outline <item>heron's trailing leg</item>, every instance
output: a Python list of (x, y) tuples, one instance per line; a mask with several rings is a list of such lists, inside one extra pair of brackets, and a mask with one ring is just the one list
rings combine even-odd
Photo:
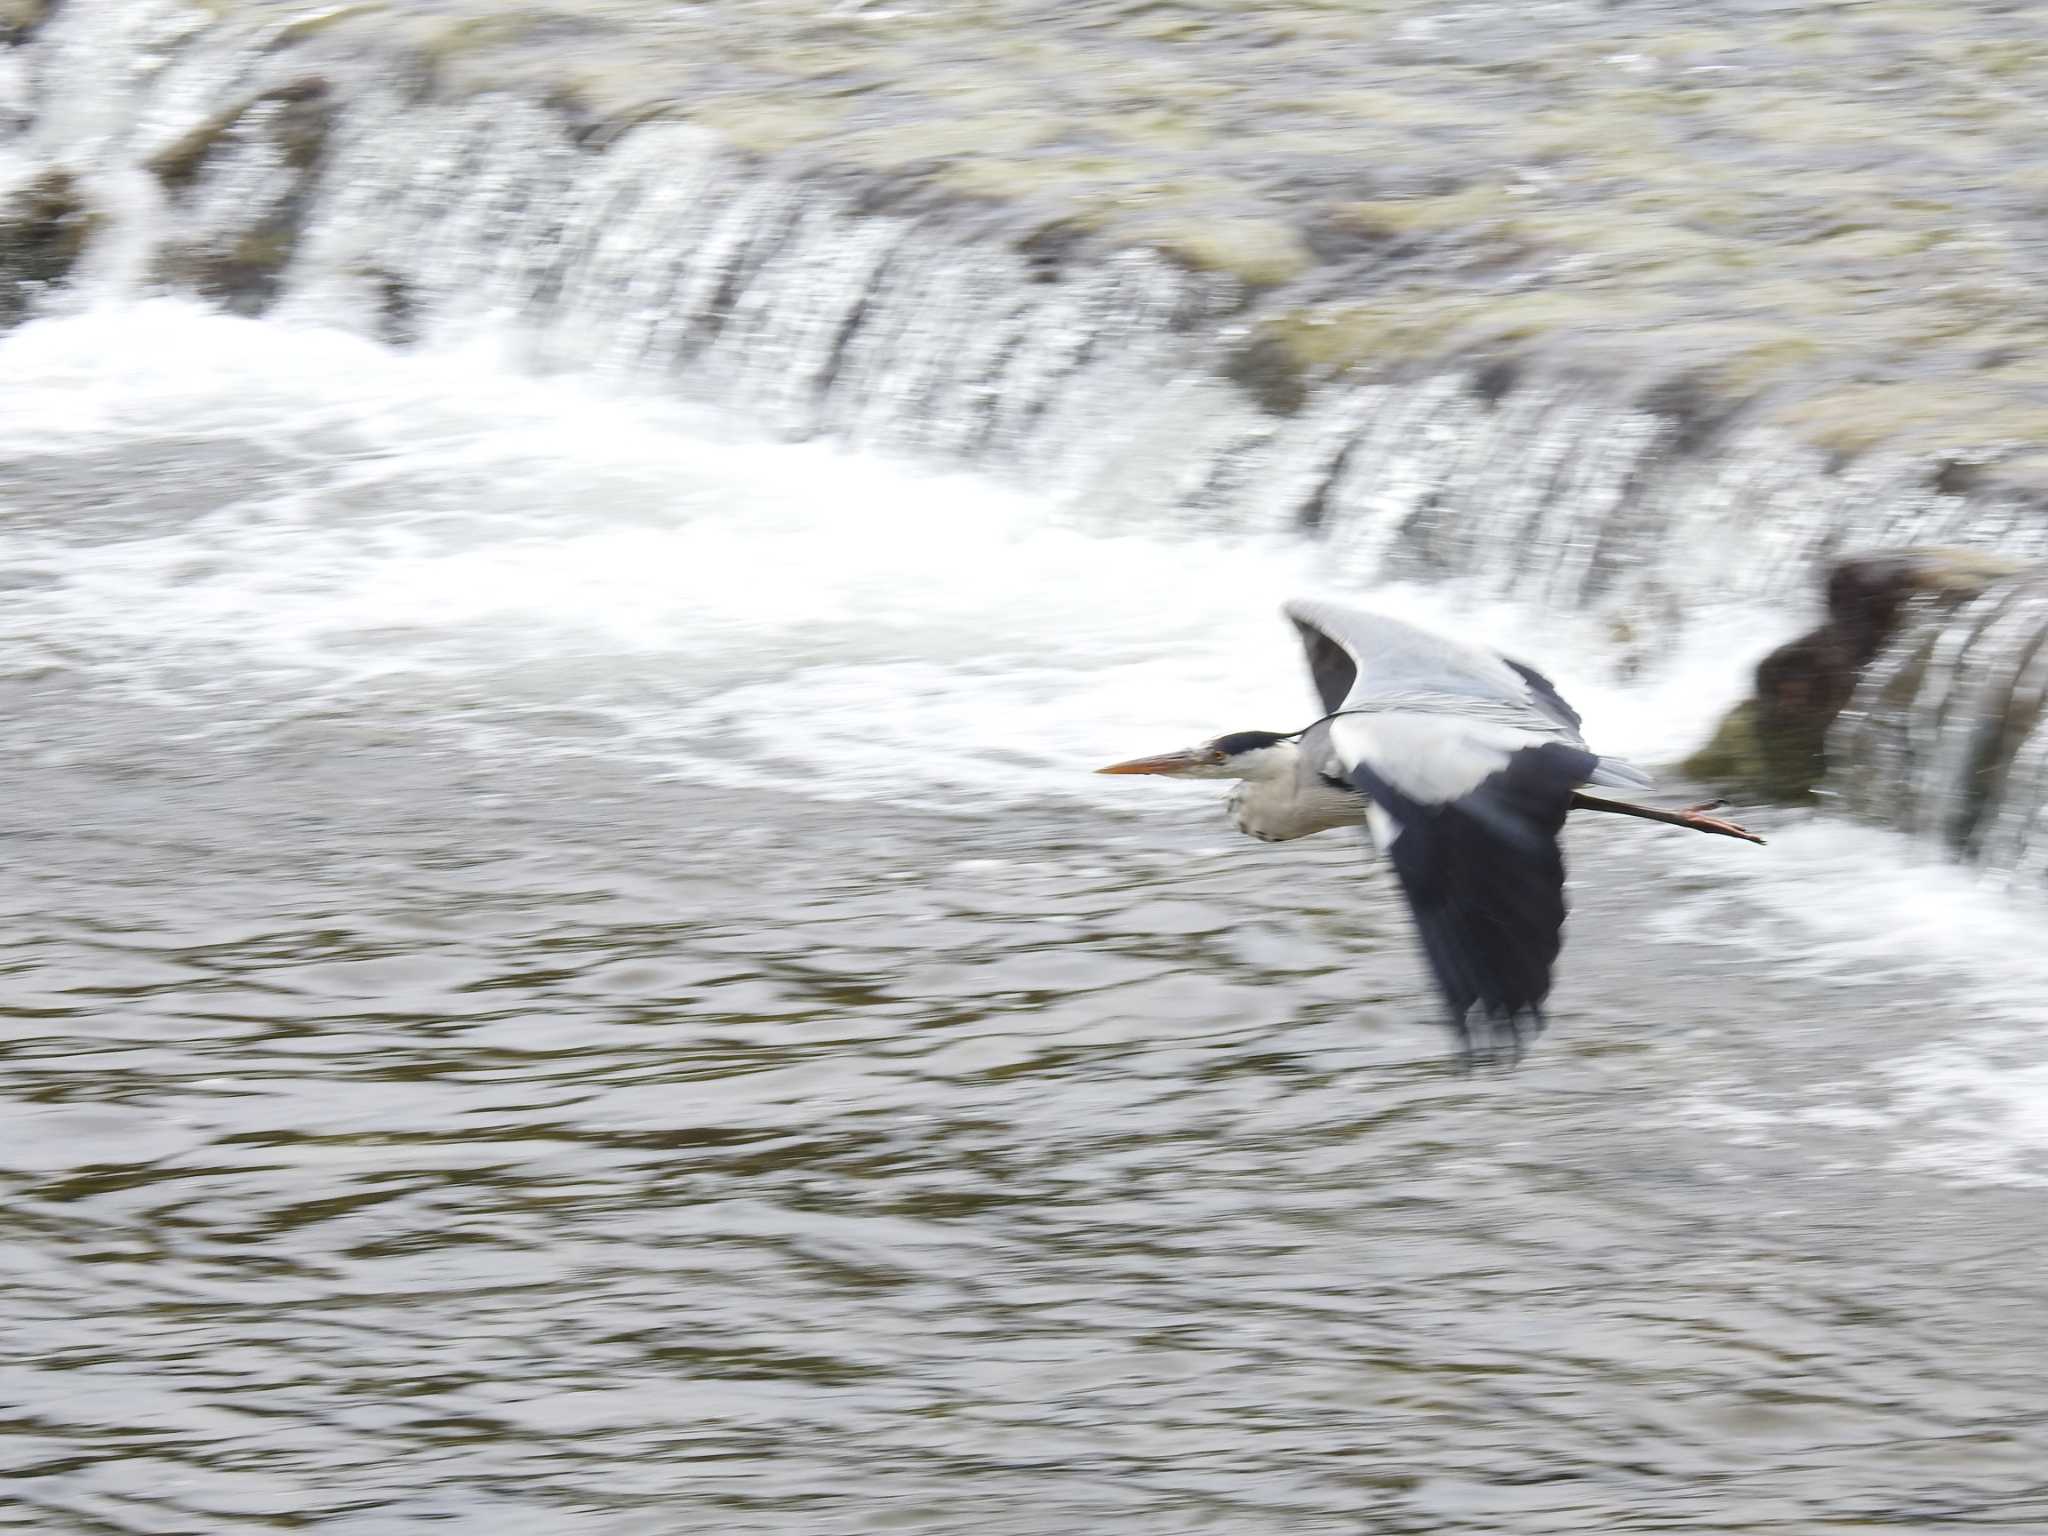
[(1466, 1073), (1487, 1065), (1509, 1068), (1519, 1065), (1533, 1039), (1544, 1031), (1545, 1023), (1540, 1012), (1531, 1011), (1510, 1016), (1474, 1010), (1451, 1018), (1448, 1022), (1458, 1064)]
[(1676, 810), (1668, 810), (1576, 792), (1571, 799), (1572, 808), (1626, 815), (1711, 834), (1727, 836), (1762, 845), (1766, 840), (1736, 823), (1704, 814), (1725, 803), (1718, 800)]

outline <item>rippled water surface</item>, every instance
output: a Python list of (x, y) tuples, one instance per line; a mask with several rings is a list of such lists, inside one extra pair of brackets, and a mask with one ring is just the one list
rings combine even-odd
[[(1300, 724), (1306, 693), (1273, 603), (1315, 579), (1309, 555), (1084, 521), (976, 483), (782, 446), (447, 356), (402, 360), (359, 343), (155, 305), (34, 326), (0, 343), (0, 677), (13, 745), (0, 761), (4, 1324), (0, 1324), (0, 1523), (47, 1531), (925, 1532), (2038, 1529), (2048, 1520), (2043, 1329), (2039, 912), (1853, 828), (1781, 824), (1765, 851), (1626, 824), (1571, 827), (1576, 909), (1551, 1034), (1515, 1073), (1450, 1071), (1392, 882), (1342, 836), (1274, 849), (1238, 840), (1207, 793), (1087, 778), (1093, 763), (1223, 729)], [(1766, 630), (1622, 686), (1572, 624), (1394, 594), (1556, 661), (1605, 745), (1653, 757), (1710, 716)]]

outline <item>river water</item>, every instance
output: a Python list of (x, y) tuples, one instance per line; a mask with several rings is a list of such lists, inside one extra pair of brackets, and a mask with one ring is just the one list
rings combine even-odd
[[(2039, 907), (1881, 830), (1781, 816), (1765, 849), (1597, 818), (1569, 828), (1575, 909), (1550, 1032), (1520, 1070), (1463, 1075), (1449, 1064), (1396, 889), (1346, 836), (1268, 848), (1236, 837), (1210, 789), (1091, 778), (1096, 763), (1230, 729), (1299, 725), (1310, 702), (1278, 601), (1323, 590), (1315, 546), (1275, 534), (1225, 539), (826, 446), (758, 440), (717, 415), (522, 369), (499, 340), (400, 354), (353, 335), (160, 300), (97, 304), (0, 340), (0, 623), (11, 750), (0, 759), (4, 1321), (0, 1321), (0, 1527), (67, 1532), (1146, 1532), (2042, 1529), (2047, 1103)], [(1660, 763), (1683, 753), (1800, 614), (1729, 611), (1633, 678), (1589, 621), (1476, 599), (1455, 584), (1374, 591), (1372, 600), (1548, 662), (1602, 748)]]

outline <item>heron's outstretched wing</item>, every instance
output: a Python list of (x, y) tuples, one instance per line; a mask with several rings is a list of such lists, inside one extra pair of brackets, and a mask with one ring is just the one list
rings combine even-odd
[(1328, 603), (1296, 600), (1284, 607), (1302, 639), (1325, 711), (1402, 703), (1419, 695), (1465, 698), (1528, 711), (1532, 722), (1576, 735), (1578, 719), (1546, 679), (1489, 651), (1445, 638), (1385, 616)]
[(1385, 846), (1410, 904), (1428, 960), (1456, 1025), (1477, 1005), (1487, 1019), (1509, 1025), (1540, 1024), (1566, 912), (1563, 863), (1557, 839), (1575, 790), (1594, 773), (1598, 759), (1581, 747), (1529, 731), (1436, 715), (1391, 711), (1339, 715), (1328, 723), (1329, 767), (1375, 803)]
[[(1323, 602), (1298, 600), (1284, 606), (1302, 641), (1318, 694), (1325, 711), (1412, 709), (1512, 726), (1575, 747), (1584, 747), (1580, 717), (1546, 676), (1529, 666), (1382, 615)], [(1600, 758), (1587, 782), (1642, 789), (1652, 784), (1648, 775), (1618, 759)]]

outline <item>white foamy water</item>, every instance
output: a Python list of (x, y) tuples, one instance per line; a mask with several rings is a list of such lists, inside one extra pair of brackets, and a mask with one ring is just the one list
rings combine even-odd
[[(1740, 693), (1753, 660), (1800, 625), (1800, 616), (1706, 612), (1638, 678), (1620, 676), (1618, 646), (1599, 623), (1437, 588), (1329, 589), (1309, 542), (1179, 536), (1132, 508), (1078, 514), (988, 481), (750, 436), (703, 412), (523, 373), (501, 347), (402, 355), (341, 331), (236, 320), (169, 299), (41, 321), (0, 341), (0, 452), (20, 465), (0, 549), (13, 588), (0, 623), (17, 677), (59, 668), (83, 687), (172, 709), (195, 732), (263, 731), (304, 717), (388, 720), (430, 750), (603, 752), (642, 761), (649, 775), (976, 810), (1050, 800), (1213, 816), (1214, 787), (1106, 782), (1087, 771), (1101, 762), (1234, 729), (1296, 727), (1314, 711), (1293, 637), (1276, 610), (1294, 594), (1349, 599), (1498, 646), (1549, 671), (1582, 711), (1595, 746), (1655, 766), (1682, 756)], [(2030, 939), (2041, 909), (1878, 831), (1802, 820), (1759, 849), (1652, 834), (1646, 899), (1668, 939), (1746, 946), (1760, 964), (1839, 979), (1849, 1014), (1889, 978), (1956, 987), (1990, 1026), (2039, 1017), (2048, 974)], [(1922, 1150), (1967, 1173), (1987, 1163), (1957, 1146), (2048, 1140), (2037, 1072), (2009, 1073), (1969, 1041), (1945, 1041), (1924, 1060), (1889, 1069), (1929, 1128)]]
[(1904, 1017), (1911, 1022), (1902, 1047), (1869, 1070), (1851, 1070), (1831, 1087), (1804, 1087), (1796, 1100), (1758, 1107), (1775, 1090), (1767, 1057), (1742, 1081), (1708, 1083), (1681, 1099), (1681, 1112), (1754, 1139), (1768, 1139), (1781, 1126), (1868, 1125), (1900, 1166), (1973, 1182), (2048, 1184), (2048, 951), (2040, 942), (2043, 914), (2039, 892), (1965, 866), (1883, 829), (1812, 817), (1774, 830), (1768, 852), (1731, 880), (1714, 851), (1689, 840), (1662, 850), (1685, 892), (1649, 918), (1650, 929), (1673, 944), (1720, 946), (1744, 956), (1757, 976), (1822, 983), (1830, 1002), (1825, 1014), (1784, 1020), (1788, 1042), (1860, 1061), (1871, 1035), (1893, 1037)]
[[(759, 441), (697, 411), (519, 374), (502, 351), (400, 355), (343, 332), (236, 320), (168, 299), (31, 325), (1, 344), (0, 448), (33, 457), (43, 477), (134, 482), (120, 514), (34, 522), (6, 534), (9, 564), (45, 577), (11, 611), (18, 639), (66, 646), (99, 676), (193, 702), (336, 699), (368, 686), (466, 699), (481, 686), (500, 705), (579, 705), (608, 712), (637, 744), (665, 751), (678, 771), (802, 773), (814, 794), (865, 794), (916, 778), (1004, 795), (1116, 791), (1043, 770), (1234, 728), (1291, 728), (1313, 709), (1279, 604), (1292, 595), (1366, 596), (1324, 588), (1312, 544), (1181, 537), (1141, 521), (1080, 520), (1021, 493), (808, 445)], [(1657, 762), (1684, 747), (1740, 688), (1744, 667), (1783, 627), (1749, 619), (1738, 647), (1702, 631), (1644, 686), (1616, 684), (1597, 629), (1422, 588), (1373, 592), (1373, 605), (1534, 655), (1578, 700), (1601, 747)], [(138, 459), (167, 442), (226, 450), (217, 479), (159, 489)], [(253, 448), (269, 462), (240, 467), (233, 455)]]

